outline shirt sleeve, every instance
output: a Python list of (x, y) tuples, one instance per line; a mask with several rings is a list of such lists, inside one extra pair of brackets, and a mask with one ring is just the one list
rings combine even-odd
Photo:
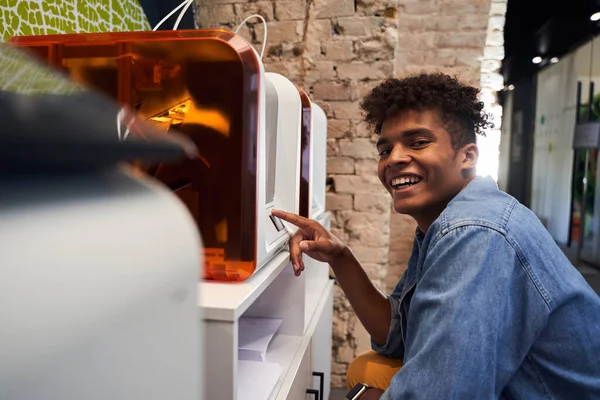
[(400, 303), (399, 299), (393, 296), (388, 296), (391, 307), (391, 322), (386, 341), (386, 343), (379, 345), (371, 338), (371, 345), (372, 349), (381, 355), (391, 358), (402, 359), (404, 358), (404, 345), (401, 333), (401, 324), (402, 322), (399, 307), (400, 307)]
[(423, 275), (416, 287), (407, 317), (404, 365), (394, 377), (386, 395), (394, 399), (498, 399), (502, 390), (523, 361), (533, 342), (547, 322), (549, 310), (514, 249), (502, 233), (486, 227), (468, 226), (453, 229), (430, 248), (423, 265)]

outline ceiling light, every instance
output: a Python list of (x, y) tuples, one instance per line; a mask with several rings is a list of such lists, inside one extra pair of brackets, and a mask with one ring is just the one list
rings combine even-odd
[(533, 58), (532, 61), (535, 64), (540, 64), (542, 61), (543, 59), (541, 58), (543, 57), (537, 56)]
[(551, 64), (555, 64), (559, 62), (559, 58), (557, 57), (552, 57), (550, 61)]
[(600, 12), (597, 12), (595, 13), (590, 16), (590, 20), (593, 21), (599, 21), (600, 19)]

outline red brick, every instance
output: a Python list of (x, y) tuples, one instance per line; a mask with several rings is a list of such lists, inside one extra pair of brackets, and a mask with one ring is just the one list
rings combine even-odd
[(306, 16), (306, 4), (305, 0), (293, 0), (291, 1), (277, 1), (274, 3), (275, 11), (275, 18), (280, 21), (289, 20), (304, 20)]
[(320, 82), (313, 85), (314, 95), (314, 99), (327, 100), (351, 100), (353, 97), (353, 90), (350, 84), (346, 83), (330, 82)]
[(376, 63), (366, 63), (358, 62), (339, 65), (337, 69), (338, 77), (343, 80), (353, 80), (357, 81), (364, 80), (380, 80), (385, 79), (391, 76), (393, 71), (393, 66), (392, 62), (384, 61)]
[[(294, 42), (301, 41), (303, 29), (302, 22), (298, 21), (292, 22), (285, 21), (283, 22), (268, 22), (267, 41), (267, 45), (281, 44), (283, 42)], [(263, 24), (257, 24), (255, 27), (256, 40), (262, 41), (264, 32), (264, 28)]]
[(439, 35), (436, 40), (439, 47), (454, 48), (483, 48), (486, 38), (486, 32), (475, 32), (471, 33), (458, 33), (450, 35)]
[(375, 157), (377, 153), (375, 148), (369, 139), (363, 138), (357, 138), (353, 139), (339, 139), (340, 153), (341, 155), (351, 157), (355, 159), (371, 159)]
[(337, 17), (350, 16), (354, 14), (354, 0), (316, 0), (315, 5), (315, 9), (318, 19)]
[(352, 208), (352, 195), (348, 194), (327, 193), (326, 198), (326, 206), (327, 210), (333, 211), (342, 210), (347, 210)]
[(336, 119), (361, 119), (361, 112), (359, 102), (341, 101), (333, 101), (329, 103), (333, 114)]
[(348, 61), (353, 59), (356, 57), (354, 49), (354, 45), (352, 40), (327, 40), (322, 42), (321, 47), (322, 52), (324, 53), (324, 57), (328, 60), (341, 61)]
[(354, 160), (349, 157), (329, 157), (327, 160), (327, 174), (354, 174)]
[(351, 126), (349, 120), (339, 120), (333, 119), (328, 121), (328, 138), (341, 138), (350, 136), (351, 132)]

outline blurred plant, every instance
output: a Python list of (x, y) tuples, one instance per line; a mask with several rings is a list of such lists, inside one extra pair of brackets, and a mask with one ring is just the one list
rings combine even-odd
[[(594, 200), (596, 192), (596, 174), (597, 168), (598, 150), (594, 149), (590, 149), (590, 158), (588, 168), (588, 180), (587, 178), (588, 187), (586, 195), (586, 214), (594, 214)], [(583, 181), (585, 174), (585, 156), (586, 150), (577, 150), (576, 168), (573, 176), (574, 182), (574, 201), (580, 205), (582, 204), (583, 188)]]
[(600, 92), (594, 96), (592, 103), (592, 111), (591, 120), (588, 116), (588, 103), (584, 103), (580, 105), (579, 112), (580, 122), (596, 121), (600, 120)]

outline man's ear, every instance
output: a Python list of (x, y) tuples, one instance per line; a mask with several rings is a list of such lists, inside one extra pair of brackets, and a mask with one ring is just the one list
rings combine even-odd
[(465, 146), (464, 146), (461, 152), (463, 156), (462, 159), (462, 170), (466, 172), (469, 171), (474, 170), (476, 167), (479, 155), (478, 147), (475, 143), (471, 143)]

